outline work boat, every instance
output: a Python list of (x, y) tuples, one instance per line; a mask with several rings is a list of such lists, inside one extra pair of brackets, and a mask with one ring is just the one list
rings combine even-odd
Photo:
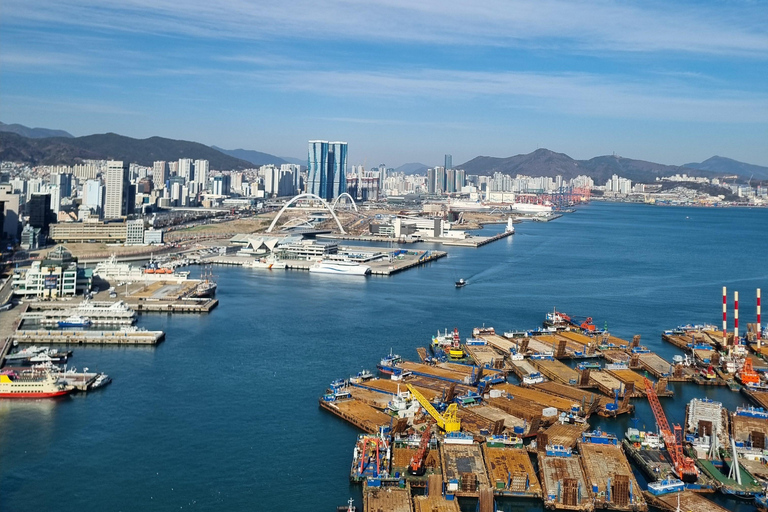
[(309, 268), (310, 273), (334, 274), (339, 275), (355, 275), (364, 276), (371, 273), (371, 267), (352, 261), (320, 260)]

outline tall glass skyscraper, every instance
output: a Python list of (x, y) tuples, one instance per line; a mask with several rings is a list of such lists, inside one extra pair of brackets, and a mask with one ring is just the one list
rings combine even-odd
[(307, 191), (327, 200), (331, 200), (346, 191), (347, 142), (332, 142), (316, 140), (309, 141), (308, 162), (308, 176)]

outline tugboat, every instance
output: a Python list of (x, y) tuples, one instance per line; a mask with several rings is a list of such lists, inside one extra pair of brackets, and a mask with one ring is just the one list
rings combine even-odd
[(467, 283), (463, 278), (462, 278), (455, 282), (455, 287), (458, 288), (464, 287)]

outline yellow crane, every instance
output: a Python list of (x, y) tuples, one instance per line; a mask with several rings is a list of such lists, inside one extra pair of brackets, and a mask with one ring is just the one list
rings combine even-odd
[(436, 421), (438, 426), (446, 432), (453, 432), (460, 431), (460, 421), (457, 417), (457, 413), (458, 407), (456, 403), (450, 404), (444, 414), (441, 415), (427, 399), (410, 384), (407, 384), (408, 389), (421, 405)]

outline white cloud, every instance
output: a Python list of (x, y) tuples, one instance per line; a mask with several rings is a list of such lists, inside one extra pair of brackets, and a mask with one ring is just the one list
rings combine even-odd
[(266, 39), (274, 38), (406, 42), (465, 45), (487, 45), (507, 47), (538, 47), (578, 52), (688, 52), (718, 55), (744, 55), (765, 58), (768, 51), (768, 12), (762, 3), (729, 3), (685, 5), (671, 3), (594, 0), (575, 1), (567, 0), (487, 0), (479, 3), (462, 0), (372, 0), (364, 2), (346, 0), (270, 2), (265, 1), (225, 0), (213, 3), (207, 0), (188, 0), (181, 4), (171, 0), (103, 0), (96, 5), (89, 0), (41, 0), (33, 3), (23, 0), (5, 0), (4, 10), (5, 23), (46, 23), (96, 27), (100, 29), (221, 38)]

